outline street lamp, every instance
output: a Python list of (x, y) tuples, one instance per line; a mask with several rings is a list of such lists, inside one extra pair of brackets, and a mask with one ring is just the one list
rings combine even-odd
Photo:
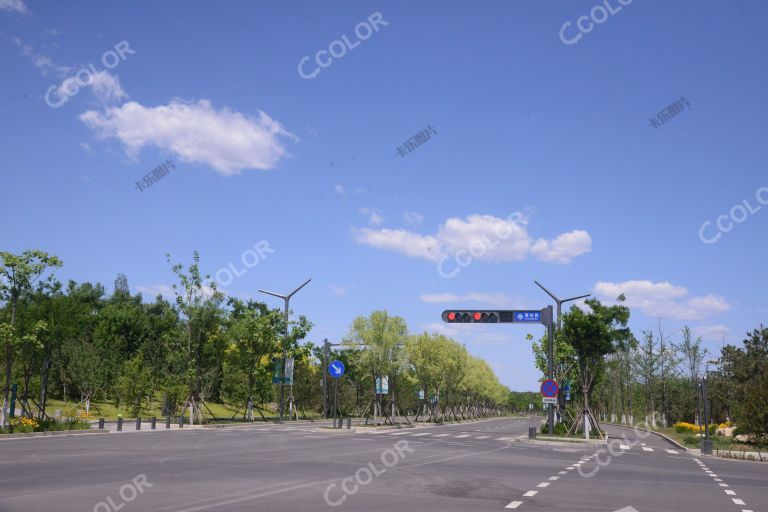
[(279, 421), (283, 420), (284, 398), (285, 378), (287, 353), (288, 339), (289, 305), (290, 298), (312, 280), (310, 278), (287, 295), (282, 295), (268, 291), (259, 289), (260, 292), (280, 298), (284, 299), (284, 319), (285, 323), (282, 365), (281, 373), (279, 413)]
[(557, 306), (557, 326), (558, 332), (561, 328), (561, 308), (562, 304), (571, 301), (588, 297), (592, 294), (587, 294), (579, 296), (569, 298), (561, 300), (548, 290), (541, 284), (537, 281), (533, 281), (543, 290), (556, 302)]
[[(534, 283), (547, 293), (551, 298), (555, 300), (557, 307), (557, 331), (561, 331), (561, 307), (563, 303), (591, 296), (589, 294), (563, 299), (558, 298), (535, 279)], [(553, 336), (549, 336), (548, 351), (548, 378), (553, 379), (554, 375), (553, 363), (554, 359)], [(549, 433), (552, 434), (554, 419), (554, 408), (549, 403), (548, 414)], [(585, 435), (588, 435), (587, 427), (588, 421), (585, 413)]]

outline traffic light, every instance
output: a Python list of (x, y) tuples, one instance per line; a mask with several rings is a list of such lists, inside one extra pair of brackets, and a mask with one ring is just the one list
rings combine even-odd
[(442, 320), (448, 323), (486, 323), (513, 322), (512, 311), (484, 310), (456, 311), (458, 310), (447, 310), (442, 313)]

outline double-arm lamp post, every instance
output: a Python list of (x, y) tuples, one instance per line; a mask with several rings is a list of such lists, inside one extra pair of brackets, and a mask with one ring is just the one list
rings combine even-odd
[[(546, 293), (556, 302), (557, 308), (557, 331), (560, 331), (562, 322), (561, 315), (562, 304), (571, 301), (589, 297), (590, 294), (572, 297), (564, 299), (560, 299), (553, 294), (540, 283), (538, 281), (534, 281), (536, 285), (540, 287)], [(548, 374), (548, 378), (553, 379), (554, 377), (554, 343), (552, 339), (554, 337), (549, 337), (547, 364)], [(553, 424), (554, 414), (554, 409), (550, 403), (550, 406), (548, 410), (548, 422), (550, 426)], [(588, 424), (585, 417), (585, 429)]]
[(283, 420), (284, 406), (284, 400), (285, 378), (288, 340), (289, 318), (289, 304), (290, 298), (311, 281), (311, 277), (287, 295), (282, 295), (272, 292), (260, 289), (259, 292), (274, 296), (284, 300), (284, 322), (285, 320), (282, 366), (280, 377), (281, 380), (280, 385), (279, 419), (281, 421)]

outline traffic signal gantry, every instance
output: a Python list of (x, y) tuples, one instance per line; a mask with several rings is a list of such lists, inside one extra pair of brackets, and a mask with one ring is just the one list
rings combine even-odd
[[(459, 309), (445, 310), (442, 314), (442, 320), (447, 323), (519, 323), (523, 324), (540, 323), (547, 327), (548, 347), (547, 375), (548, 379), (553, 379), (553, 339), (554, 327), (553, 308), (551, 305), (539, 310), (491, 310)], [(548, 404), (548, 434), (554, 434), (554, 410), (552, 404)]]

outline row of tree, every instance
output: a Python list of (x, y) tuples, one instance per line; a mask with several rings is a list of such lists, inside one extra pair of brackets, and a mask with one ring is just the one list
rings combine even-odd
[[(126, 276), (119, 274), (109, 295), (101, 284), (69, 282), (66, 286), (55, 279), (54, 271), (63, 265), (59, 259), (42, 251), (25, 251), (19, 255), (0, 251), (0, 343), (4, 373), (2, 421), (6, 423), (13, 385), (18, 384), (17, 406), (24, 415), (44, 415), (48, 398), (82, 402), (87, 410), (94, 401), (112, 401), (128, 414), (137, 415), (162, 395), (169, 415), (187, 412), (202, 422), (209, 402), (226, 402), (250, 418), (275, 399), (276, 387), (272, 382), (276, 358), (283, 356), (285, 323), (283, 313), (260, 302), (227, 297), (200, 270), (198, 253), (187, 267), (167, 259), (175, 278), (172, 301), (159, 296), (146, 303), (141, 294), (131, 294)], [(429, 333), (410, 334), (402, 318), (379, 311), (356, 318), (335, 357), (347, 362), (348, 373), (338, 382), (338, 408), (343, 414), (364, 413), (386, 417), (409, 411), (435, 420), (496, 412), (510, 402), (509, 390), (500, 384), (487, 363), (470, 355), (463, 346), (446, 337)], [(305, 341), (313, 323), (301, 315), (288, 325), (287, 355), (294, 358), (294, 377), (289, 396), (292, 410), (323, 411), (323, 371), (323, 346)], [(388, 379), (389, 389), (386, 401), (375, 391), (376, 379)]]
[[(575, 307), (562, 317), (563, 328), (555, 333), (555, 376), (562, 384), (570, 382), (574, 396), (580, 396), (580, 413), (587, 414), (591, 411), (611, 421), (630, 423), (646, 419), (654, 426), (667, 426), (678, 421), (703, 424), (703, 387), (706, 383), (712, 420), (719, 423), (729, 420), (736, 423), (741, 433), (768, 435), (768, 329), (761, 327), (748, 334), (741, 347), (725, 344), (719, 357), (713, 357), (704, 346), (701, 337), (695, 337), (689, 327), (684, 327), (677, 338), (666, 332), (660, 320), (657, 329), (641, 331), (640, 340), (627, 328), (630, 311), (623, 304), (625, 297), (619, 296), (615, 306), (606, 306), (595, 300), (586, 300), (587, 310)], [(532, 343), (538, 367), (546, 374), (546, 337)]]

